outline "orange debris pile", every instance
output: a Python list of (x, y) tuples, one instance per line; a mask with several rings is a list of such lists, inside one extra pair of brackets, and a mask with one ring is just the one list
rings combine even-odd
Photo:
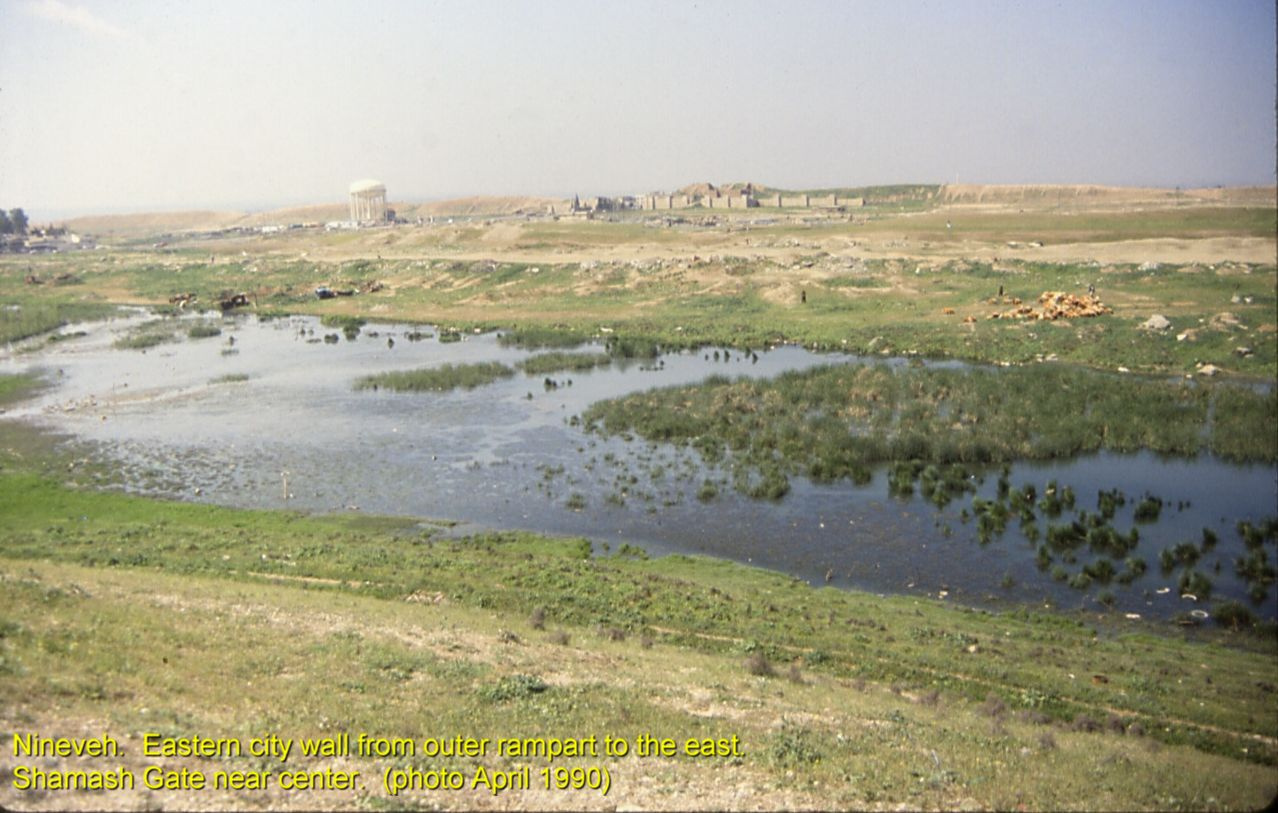
[(990, 319), (1003, 318), (1049, 320), (1094, 317), (1112, 313), (1112, 309), (1106, 305), (1094, 294), (1077, 295), (1058, 291), (1045, 291), (1039, 296), (1037, 308), (1027, 305), (1019, 305), (1019, 300), (1012, 300), (1019, 306), (1010, 310), (991, 314)]

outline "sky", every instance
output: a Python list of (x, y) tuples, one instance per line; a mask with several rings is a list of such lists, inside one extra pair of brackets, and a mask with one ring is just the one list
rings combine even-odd
[(475, 194), (571, 196), (637, 194), (702, 182), (750, 181), (790, 189), (896, 183), (1084, 183), (1150, 186), (1272, 185), (1276, 179), (1275, 4), (1270, 0), (641, 0), (351, 0), (0, 0), (0, 208), (22, 207), (36, 220), (77, 214), (178, 209), (258, 210), (305, 203), (344, 202), (351, 181), (372, 177), (386, 184), (391, 201), (419, 201)]

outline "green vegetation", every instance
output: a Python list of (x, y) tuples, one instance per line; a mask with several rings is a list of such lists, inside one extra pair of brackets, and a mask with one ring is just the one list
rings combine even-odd
[(6, 297), (7, 306), (0, 308), (0, 343), (16, 342), (61, 328), (73, 322), (100, 319), (113, 313), (117, 310), (114, 306), (101, 303), (92, 303), (57, 301), (43, 301), (25, 297), (16, 302)]
[(514, 329), (503, 332), (499, 338), (499, 343), (504, 346), (515, 346), (532, 350), (547, 348), (575, 348), (589, 341), (591, 337), (566, 329), (550, 327), (535, 327)]
[(518, 366), (528, 375), (543, 375), (560, 372), (573, 371), (588, 371), (600, 366), (606, 366), (611, 363), (613, 357), (604, 353), (584, 353), (550, 352), (536, 355), (522, 361)]
[(494, 361), (470, 364), (446, 364), (433, 368), (383, 373), (362, 377), (355, 384), (356, 389), (375, 389), (384, 388), (400, 392), (447, 391), (459, 388), (472, 389), (489, 384), (497, 380), (514, 376), (514, 369)]
[(326, 314), (321, 317), (321, 324), (327, 327), (340, 327), (347, 341), (354, 341), (360, 333), (361, 329), (367, 322), (361, 317), (339, 314)]
[(202, 323), (190, 327), (187, 331), (188, 338), (194, 339), (215, 337), (221, 335), (221, 328), (214, 324)]
[(16, 374), (0, 373), (0, 407), (22, 400), (30, 395), (39, 387), (41, 380), (38, 374), (29, 372)]
[[(1237, 460), (1278, 461), (1278, 434), (1262, 432), (1278, 420), (1271, 410), (1278, 402), (1249, 390), (1107, 375), (1055, 365), (1000, 370), (894, 369), (887, 365), (847, 365), (819, 367), (766, 380), (711, 378), (699, 385), (658, 389), (592, 405), (581, 417), (586, 429), (616, 434), (630, 431), (650, 441), (692, 445), (708, 462), (717, 463), (730, 453), (735, 461), (774, 479), (786, 473), (801, 473), (819, 482), (865, 478), (866, 466), (893, 461), (920, 461), (893, 475), (894, 493), (910, 493), (926, 462), (982, 464), (1039, 459), (1060, 459), (1102, 450), (1129, 452), (1148, 449), (1160, 454), (1192, 456), (1209, 448)], [(1243, 446), (1203, 438), (1209, 407), (1219, 391), (1230, 395), (1215, 400), (1216, 425), (1233, 425), (1241, 414), (1260, 417)], [(928, 498), (942, 505), (962, 484), (961, 472), (932, 470), (926, 481)], [(1158, 518), (1153, 503), (1141, 507), (1140, 518)]]
[(158, 319), (146, 322), (130, 330), (127, 334), (116, 339), (113, 344), (115, 348), (125, 350), (146, 350), (162, 344), (179, 341), (180, 337), (171, 321), (163, 319)]

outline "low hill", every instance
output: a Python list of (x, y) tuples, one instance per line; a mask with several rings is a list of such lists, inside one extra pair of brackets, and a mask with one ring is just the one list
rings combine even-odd
[(1003, 185), (958, 184), (941, 186), (939, 197), (943, 203), (960, 204), (1062, 206), (1073, 208), (1198, 205), (1273, 206), (1278, 198), (1278, 190), (1274, 187), (1220, 187), (1181, 189), (1150, 187), (1119, 187), (1084, 184), (1062, 185)]
[(65, 221), (67, 228), (74, 232), (113, 236), (152, 234), (168, 230), (180, 231), (207, 230), (230, 227), (244, 217), (243, 213), (220, 211), (202, 211), (196, 210), (129, 214), (84, 216)]
[(400, 217), (452, 215), (502, 215), (544, 213), (553, 205), (561, 209), (568, 203), (565, 199), (540, 196), (472, 196), (419, 204), (393, 205)]

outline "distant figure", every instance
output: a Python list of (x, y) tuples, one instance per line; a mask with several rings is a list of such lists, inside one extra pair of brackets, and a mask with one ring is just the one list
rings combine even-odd
[(1004, 295), (1004, 287), (1001, 283), (998, 290), (998, 296), (1001, 297)]
[(952, 230), (952, 225), (951, 221), (947, 220), (946, 225), (947, 230)]
[(387, 342), (388, 349), (393, 348), (395, 343), (393, 337), (388, 337)]
[(1089, 284), (1088, 289), (1088, 293), (1091, 297), (1095, 295), (1095, 288), (1094, 284)]
[(805, 304), (806, 302), (806, 290), (801, 290), (801, 304)]

